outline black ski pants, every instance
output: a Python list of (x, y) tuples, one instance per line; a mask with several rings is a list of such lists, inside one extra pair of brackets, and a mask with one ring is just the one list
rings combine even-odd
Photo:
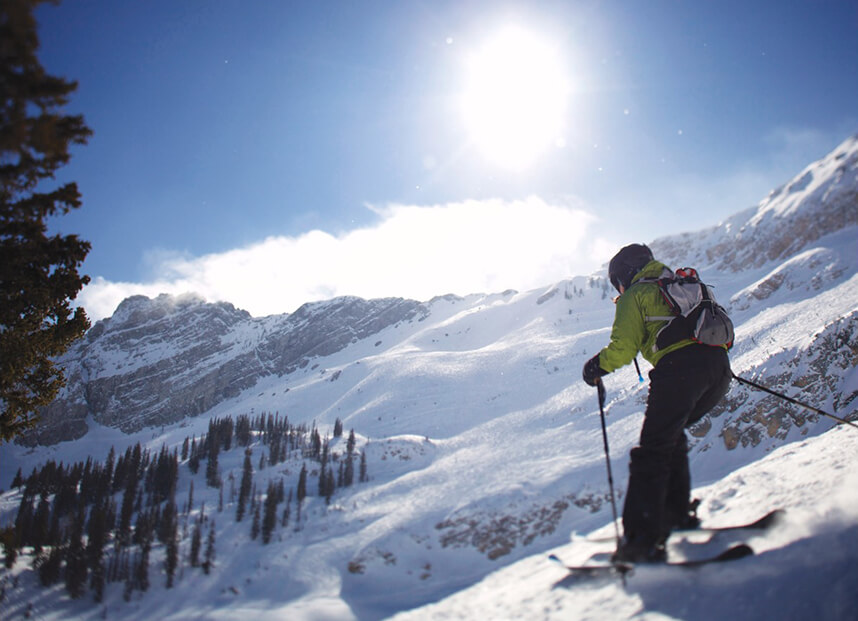
[(732, 377), (728, 356), (724, 348), (694, 344), (665, 355), (649, 373), (650, 387), (644, 421), (638, 445), (631, 452), (629, 483), (623, 513), (623, 524), (626, 537), (654, 543), (668, 534), (673, 526), (688, 515), (690, 498), (691, 480), (689, 471), (687, 438), (684, 429), (698, 421), (716, 405), (727, 393)]

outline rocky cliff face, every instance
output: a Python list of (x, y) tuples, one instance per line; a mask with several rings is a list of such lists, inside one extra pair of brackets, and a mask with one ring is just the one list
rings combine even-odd
[(100, 424), (130, 432), (149, 426), (164, 425), (199, 414), (255, 385), (260, 378), (271, 374), (282, 375), (307, 365), (312, 358), (332, 354), (395, 323), (409, 319), (425, 311), (420, 303), (399, 299), (364, 300), (357, 298), (340, 298), (325, 302), (304, 305), (291, 315), (255, 318), (227, 303), (207, 303), (198, 297), (161, 295), (156, 300), (137, 295), (122, 302), (112, 317), (97, 323), (59, 362), (66, 371), (67, 385), (56, 401), (42, 411), (39, 427), (23, 439), (26, 444), (49, 444), (81, 437), (88, 431), (87, 416)]
[(652, 243), (653, 252), (671, 263), (692, 263), (700, 266), (735, 272), (760, 267), (770, 262), (788, 259), (823, 236), (858, 224), (858, 134), (845, 141), (827, 156), (809, 166), (792, 180), (775, 190), (757, 206), (739, 213), (717, 226), (698, 232), (658, 239)]
[[(742, 374), (782, 394), (798, 396), (805, 402), (848, 418), (858, 397), (858, 387), (843, 380), (858, 367), (858, 309), (834, 322), (819, 333), (812, 335), (808, 346), (778, 352), (776, 364), (758, 365)], [(755, 447), (770, 439), (785, 440), (793, 429), (798, 429), (803, 436), (809, 432), (812, 422), (818, 420), (820, 415), (779, 398), (742, 385), (736, 385), (725, 399), (704, 419), (691, 430), (693, 437), (704, 438), (714, 426), (728, 451), (740, 447)]]

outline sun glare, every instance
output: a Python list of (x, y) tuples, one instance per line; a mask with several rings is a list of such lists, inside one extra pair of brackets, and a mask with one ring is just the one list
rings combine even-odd
[(488, 159), (507, 169), (520, 171), (530, 166), (545, 149), (562, 141), (568, 91), (568, 80), (559, 53), (552, 45), (535, 34), (516, 26), (509, 26), (499, 32), (469, 58), (466, 87), (462, 100), (464, 120), (472, 142)]

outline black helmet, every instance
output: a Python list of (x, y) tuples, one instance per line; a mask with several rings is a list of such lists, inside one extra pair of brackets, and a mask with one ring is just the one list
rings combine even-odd
[(626, 289), (629, 287), (634, 276), (648, 263), (654, 259), (653, 255), (650, 249), (644, 244), (632, 244), (622, 248), (611, 260), (609, 264), (609, 277), (613, 286), (619, 291), (621, 285)]

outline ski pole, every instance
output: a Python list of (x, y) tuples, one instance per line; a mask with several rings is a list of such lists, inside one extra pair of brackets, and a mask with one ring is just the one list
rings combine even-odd
[(858, 424), (837, 416), (773, 390), (732, 373), (733, 378), (742, 383), (770, 394), (785, 400), (791, 403), (805, 408), (822, 415), (833, 419), (841, 423), (846, 424), (858, 429)]
[(640, 367), (637, 360), (637, 356), (635, 356), (634, 361), (635, 368), (637, 372), (640, 384), (641, 383), (645, 381), (641, 373)]
[(599, 378), (596, 383), (598, 394), (601, 424), (607, 469), (607, 473), (612, 510), (614, 527), (616, 536), (618, 549), (620, 548), (621, 541), (618, 524), (618, 517), (615, 499), (613, 478), (610, 458), (604, 406), (606, 399), (606, 392), (602, 381)]

